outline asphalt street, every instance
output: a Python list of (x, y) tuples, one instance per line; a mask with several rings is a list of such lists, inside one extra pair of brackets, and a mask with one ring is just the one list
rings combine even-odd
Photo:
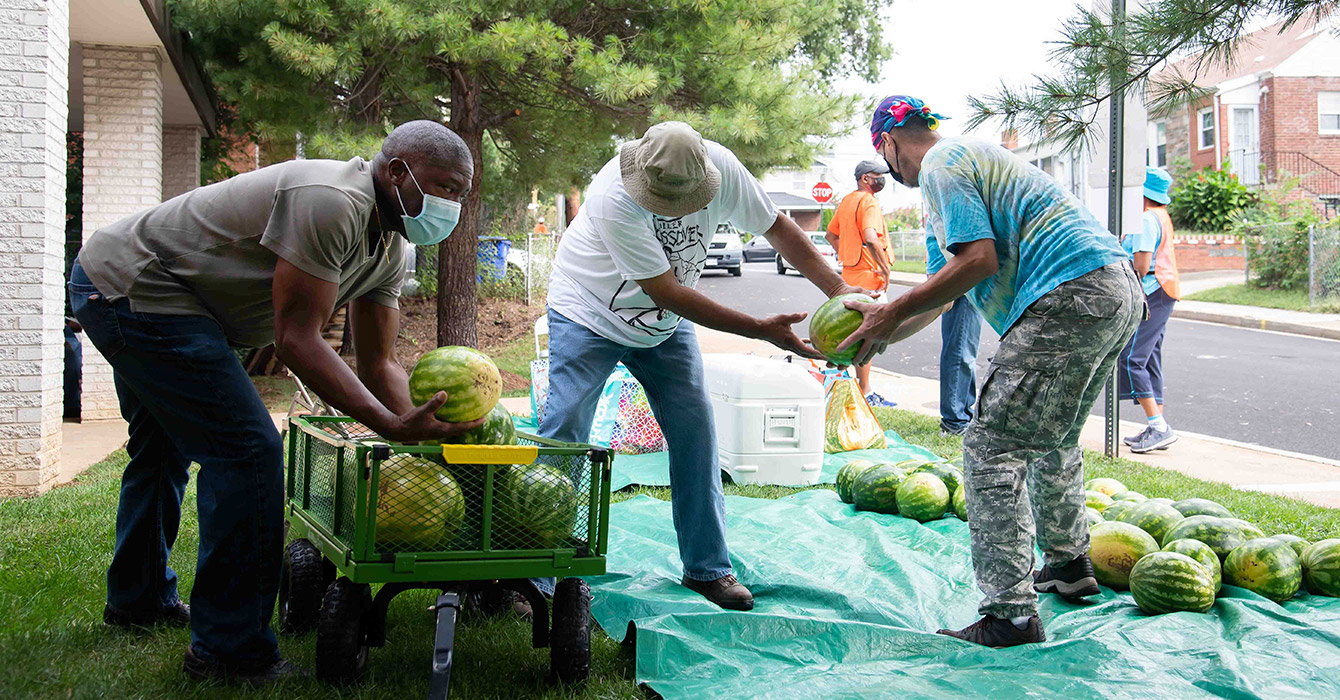
[[(1171, 319), (1164, 345), (1166, 416), (1174, 428), (1274, 448), (1340, 460), (1340, 342), (1205, 323)], [(780, 277), (772, 263), (746, 263), (742, 277), (731, 277), (721, 272), (705, 272), (697, 288), (717, 301), (753, 315), (816, 310), (825, 296), (795, 272)], [(904, 374), (937, 379), (940, 342), (938, 322), (911, 339), (893, 346), (875, 361), (877, 367)], [(985, 324), (977, 362), (979, 379), (996, 349), (997, 335)], [(1124, 420), (1143, 421), (1143, 412), (1133, 404), (1122, 405)], [(1094, 413), (1102, 415), (1101, 400)]]

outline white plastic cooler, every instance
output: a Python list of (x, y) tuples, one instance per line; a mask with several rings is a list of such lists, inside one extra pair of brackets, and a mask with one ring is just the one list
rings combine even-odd
[(811, 485), (818, 482), (823, 462), (824, 394), (822, 385), (801, 365), (759, 356), (731, 354), (708, 354), (703, 357), (707, 385), (714, 411), (720, 466), (735, 482), (788, 485)]

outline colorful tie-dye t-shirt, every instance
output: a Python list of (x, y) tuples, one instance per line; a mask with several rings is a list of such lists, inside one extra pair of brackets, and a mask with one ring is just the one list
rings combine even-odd
[(997, 333), (1003, 335), (1035, 301), (1060, 285), (1109, 264), (1130, 258), (1118, 242), (1073, 195), (1064, 190), (1053, 178), (1002, 147), (979, 140), (964, 138), (944, 138), (926, 153), (919, 177), (927, 223), (928, 273), (938, 272), (960, 245), (988, 238), (994, 239), (999, 271), (970, 290), (967, 295)]

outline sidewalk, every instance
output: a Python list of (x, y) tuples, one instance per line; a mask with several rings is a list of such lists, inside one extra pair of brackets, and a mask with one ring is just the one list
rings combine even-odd
[[(1143, 455), (1134, 454), (1123, 448), (1120, 457), (1206, 480), (1226, 483), (1241, 490), (1252, 490), (1287, 496), (1329, 507), (1340, 507), (1340, 463), (1320, 457), (1292, 454), (1258, 446), (1244, 444), (1213, 437), (1181, 432), (1179, 442), (1170, 450)], [(898, 408), (939, 418), (939, 385), (937, 380), (899, 374), (875, 368), (872, 374), (873, 390), (898, 403)], [(697, 332), (703, 353), (755, 353), (762, 356), (781, 355), (781, 351), (762, 341), (748, 339), (698, 327)], [(1091, 415), (1080, 440), (1084, 447), (1101, 452), (1104, 448), (1103, 418)], [(1133, 434), (1145, 426), (1123, 421), (1122, 435)]]
[[(1176, 318), (1329, 339), (1340, 340), (1340, 314), (1327, 314), (1198, 301), (1178, 301), (1171, 315)], [(1242, 272), (1226, 271), (1221, 272), (1189, 273), (1183, 276), (1181, 287), (1184, 295), (1222, 286), (1242, 283)], [(898, 284), (914, 285), (926, 280), (925, 274), (892, 272), (891, 281)]]

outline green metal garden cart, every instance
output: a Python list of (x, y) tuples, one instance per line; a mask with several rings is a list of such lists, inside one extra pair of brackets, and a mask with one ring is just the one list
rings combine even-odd
[[(316, 628), (316, 673), (319, 679), (342, 684), (358, 680), (367, 666), (369, 648), (385, 645), (387, 605), (400, 592), (415, 589), (437, 590), (435, 647), (428, 698), (446, 698), (452, 664), (454, 629), (464, 595), (507, 588), (524, 597), (533, 608), (533, 647), (550, 647), (550, 678), (563, 682), (585, 681), (590, 667), (590, 591), (581, 577), (604, 574), (609, 522), (611, 453), (604, 448), (558, 443), (523, 433), (517, 446), (442, 445), (432, 446), (389, 444), (348, 416), (289, 416), (287, 430), (286, 517), (290, 540), (284, 554), (278, 613), (281, 632), (300, 633)], [(530, 579), (560, 578), (552, 599), (552, 627), (547, 599)]]

